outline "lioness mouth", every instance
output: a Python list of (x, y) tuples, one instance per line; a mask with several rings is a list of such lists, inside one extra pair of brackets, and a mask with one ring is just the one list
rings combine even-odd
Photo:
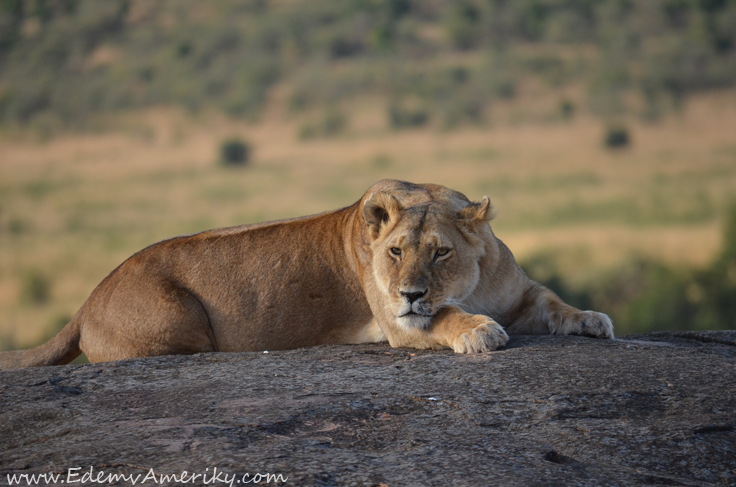
[(408, 312), (401, 315), (398, 317), (413, 316), (411, 315), (416, 316), (429, 317), (433, 315), (425, 314), (420, 314), (413, 311), (408, 311)]

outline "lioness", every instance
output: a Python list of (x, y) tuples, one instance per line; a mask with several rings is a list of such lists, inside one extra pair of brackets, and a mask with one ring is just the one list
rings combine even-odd
[(343, 209), (295, 219), (221, 229), (163, 240), (133, 255), (101, 282), (69, 323), (49, 342), (30, 350), (0, 353), (0, 368), (67, 364), (83, 351), (91, 362), (150, 356), (221, 351), (250, 351), (288, 349), (326, 344), (351, 344), (388, 341), (391, 346), (435, 349), (450, 348), (459, 353), (485, 352), (505, 345), (509, 334), (575, 334), (612, 339), (613, 325), (606, 314), (575, 309), (524, 274), (505, 245), (495, 237), (489, 224), (493, 214), (488, 196), (475, 204), (462, 194), (439, 185), (383, 180), (372, 186), (358, 202)]

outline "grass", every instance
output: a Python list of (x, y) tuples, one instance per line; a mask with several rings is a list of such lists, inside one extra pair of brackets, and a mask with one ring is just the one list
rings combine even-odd
[[(106, 120), (107, 129), (98, 133), (68, 134), (41, 140), (26, 132), (0, 133), (0, 336), (3, 342), (25, 347), (49, 337), (62, 318), (73, 315), (96, 285), (123, 260), (146, 245), (171, 236), (210, 228), (310, 214), (352, 204), (375, 181), (388, 177), (420, 182), (439, 182), (477, 199), (488, 193), (499, 213), (493, 228), (520, 260), (544, 251), (556, 254), (573, 281), (619, 265), (634, 253), (677, 265), (703, 265), (720, 247), (720, 219), (736, 188), (736, 147), (732, 130), (736, 123), (736, 92), (726, 91), (692, 97), (680, 112), (652, 125), (635, 119), (626, 121), (634, 142), (629, 148), (611, 152), (602, 145), (605, 122), (581, 115), (569, 121), (517, 120), (514, 102), (523, 108), (523, 100), (500, 105), (492, 123), (446, 132), (432, 127), (391, 132), (385, 125), (385, 104), (367, 100), (353, 111), (350, 123), (340, 134), (327, 138), (299, 139), (300, 120), (287, 117), (283, 108), (273, 103), (257, 124), (233, 120), (213, 113), (188, 114), (174, 109), (159, 108), (128, 113)], [(254, 152), (248, 167), (233, 170), (217, 163), (221, 140), (235, 136), (251, 142)], [(48, 298), (37, 302), (23, 298), (30, 272), (40, 272), (48, 282)]]

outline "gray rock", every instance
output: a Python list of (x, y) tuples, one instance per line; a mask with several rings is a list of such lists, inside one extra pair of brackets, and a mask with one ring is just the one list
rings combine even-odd
[[(337, 346), (265, 353), (225, 353), (138, 359), (111, 363), (0, 371), (0, 484), (7, 485), (9, 475), (58, 472), (65, 481), (70, 468), (79, 467), (77, 480), (92, 468), (94, 475), (148, 475), (194, 473), (211, 475), (215, 467), (229, 476), (260, 473), (282, 474), (288, 481), (268, 484), (337, 486), (556, 485), (736, 485), (736, 331), (641, 334), (611, 341), (576, 337), (513, 337), (507, 349), (478, 355), (398, 349), (383, 345)], [(127, 479), (104, 485), (133, 485)], [(208, 477), (193, 483), (202, 486)]]

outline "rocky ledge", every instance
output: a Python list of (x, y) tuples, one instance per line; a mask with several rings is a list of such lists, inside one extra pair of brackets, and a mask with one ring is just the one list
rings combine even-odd
[(543, 485), (736, 485), (736, 332), (652, 333), (608, 341), (577, 337), (513, 337), (506, 349), (474, 356), (391, 348), (386, 345), (337, 346), (264, 353), (226, 353), (130, 360), (112, 363), (39, 368), (0, 372), (0, 484), (30, 485), (31, 475), (47, 474), (39, 485), (89, 485), (176, 484), (213, 485), (234, 484), (350, 486)]

